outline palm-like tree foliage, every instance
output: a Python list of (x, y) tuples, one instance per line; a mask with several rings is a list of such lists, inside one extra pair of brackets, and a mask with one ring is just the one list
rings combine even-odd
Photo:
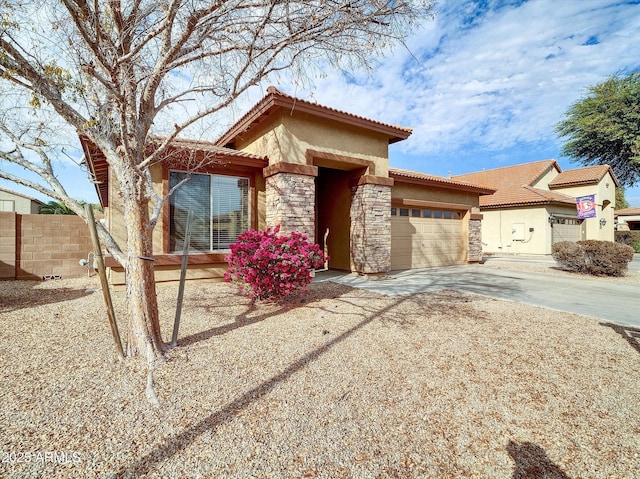
[(72, 211), (69, 207), (59, 202), (55, 201), (50, 201), (40, 207), (39, 212), (41, 214), (52, 214), (71, 215), (75, 215), (76, 213)]
[(626, 77), (613, 76), (598, 84), (588, 88), (589, 94), (572, 105), (565, 115), (565, 119), (556, 126), (556, 130), (560, 137), (567, 137), (562, 154), (586, 165), (608, 164), (612, 167), (619, 181), (626, 186), (632, 186), (640, 180), (640, 71), (635, 70)]

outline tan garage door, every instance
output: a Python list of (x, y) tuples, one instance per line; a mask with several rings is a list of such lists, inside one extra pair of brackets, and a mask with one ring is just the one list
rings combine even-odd
[(463, 230), (462, 212), (458, 211), (402, 208), (392, 208), (391, 225), (392, 231), (391, 266), (393, 270), (430, 267), (466, 263), (468, 249), (468, 240)]
[(576, 242), (583, 239), (582, 226), (583, 220), (571, 218), (566, 218), (556, 217), (555, 219), (556, 223), (552, 223), (552, 243), (554, 243), (565, 241)]

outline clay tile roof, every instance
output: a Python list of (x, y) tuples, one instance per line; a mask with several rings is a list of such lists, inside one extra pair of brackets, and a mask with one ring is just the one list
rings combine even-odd
[(454, 176), (453, 178), (458, 180), (469, 181), (480, 184), (493, 186), (499, 189), (512, 187), (517, 189), (523, 185), (532, 185), (544, 174), (554, 167), (560, 171), (556, 161), (551, 159), (534, 162), (486, 170)]
[(395, 168), (389, 168), (389, 176), (397, 181), (407, 181), (438, 187), (452, 187), (457, 190), (461, 190), (475, 192), (482, 194), (490, 194), (495, 192), (494, 188), (483, 186), (469, 182), (456, 180), (439, 176), (431, 175), (420, 172)]
[(532, 186), (545, 174), (554, 168), (558, 171), (562, 171), (554, 159), (545, 160), (455, 176), (455, 180), (468, 181), (487, 186), (492, 186), (497, 190), (494, 194), (480, 197), (480, 208), (496, 208), (508, 206), (525, 206), (555, 203), (575, 204), (575, 199), (570, 196), (555, 192), (539, 189)]
[(610, 166), (606, 165), (595, 165), (597, 166), (592, 166), (563, 171), (549, 183), (549, 188), (553, 189), (570, 186), (574, 186), (599, 183), (606, 174), (610, 173), (616, 186), (620, 186), (618, 181)]
[(628, 207), (630, 208), (618, 209), (620, 210), (615, 210), (614, 215), (617, 216), (636, 216), (640, 215), (640, 207)]
[[(186, 151), (196, 155), (200, 154), (212, 159), (228, 160), (230, 163), (260, 167), (268, 166), (268, 158), (241, 151), (222, 147), (210, 142), (181, 138), (177, 138), (172, 141), (164, 161), (177, 168), (181, 161), (180, 153)], [(109, 190), (108, 186), (109, 174), (109, 166), (102, 151), (85, 136), (80, 135), (80, 140), (83, 150), (86, 163), (96, 188), (100, 203), (104, 207), (109, 206)], [(149, 140), (152, 147), (154, 142), (160, 142), (165, 138), (152, 135)]]
[(286, 108), (291, 111), (298, 111), (313, 114), (325, 118), (374, 131), (387, 135), (390, 144), (408, 138), (412, 132), (411, 128), (398, 126), (370, 119), (343, 111), (291, 96), (280, 91), (271, 85), (267, 90), (267, 95), (263, 98), (220, 137), (215, 143), (222, 146), (230, 144), (239, 136), (273, 112), (281, 108)]
[[(232, 149), (216, 145), (215, 143), (200, 140), (180, 138), (176, 138), (171, 143), (171, 148), (178, 150), (185, 149), (185, 150), (219, 154), (219, 155), (226, 157), (231, 157), (251, 159), (268, 161), (266, 157), (239, 150)], [(161, 140), (163, 138), (156, 137)]]

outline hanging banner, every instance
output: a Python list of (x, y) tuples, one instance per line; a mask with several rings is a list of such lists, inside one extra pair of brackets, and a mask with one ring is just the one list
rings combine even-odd
[(595, 198), (595, 194), (583, 196), (576, 198), (576, 203), (578, 218), (583, 219), (596, 217)]

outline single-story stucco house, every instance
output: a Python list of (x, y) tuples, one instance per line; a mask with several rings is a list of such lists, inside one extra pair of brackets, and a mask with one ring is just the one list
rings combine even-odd
[[(481, 196), (495, 192), (492, 187), (389, 167), (388, 146), (410, 137), (412, 129), (387, 124), (290, 96), (270, 86), (265, 97), (215, 141), (175, 140), (169, 157), (152, 167), (152, 178), (157, 192), (164, 195), (191, 170), (191, 179), (176, 190), (167, 203), (154, 234), (156, 280), (173, 280), (179, 277), (185, 222), (188, 209), (195, 213), (190, 246), (188, 278), (221, 278), (226, 268), (225, 257), (236, 238), (244, 230), (280, 226), (282, 231), (300, 231), (322, 246), (325, 231), (329, 230), (327, 245), (332, 269), (372, 274), (395, 270), (480, 261), (482, 256), (479, 207)], [(101, 152), (85, 138), (81, 138), (87, 164), (93, 176), (110, 231), (118, 241), (125, 238), (122, 210), (116, 184)], [(112, 260), (108, 263), (112, 282), (121, 283), (124, 279), (122, 269)]]
[(43, 201), (6, 189), (0, 188), (0, 212), (14, 212), (20, 214), (38, 214), (40, 210), (40, 207), (44, 205)]
[[(611, 168), (606, 165), (592, 166), (563, 171), (554, 159), (539, 161), (460, 175), (452, 179), (496, 188), (495, 193), (480, 197), (480, 211), (483, 215), (482, 230), (483, 252), (490, 254), (523, 254), (546, 255), (551, 254), (553, 244), (560, 241), (597, 240), (614, 241), (614, 223), (615, 189), (620, 185)], [(595, 194), (595, 217), (582, 219), (578, 217), (576, 198)]]
[(630, 207), (622, 209), (615, 210), (614, 217), (615, 215), (616, 230), (621, 231), (636, 231), (640, 230), (640, 207)]

